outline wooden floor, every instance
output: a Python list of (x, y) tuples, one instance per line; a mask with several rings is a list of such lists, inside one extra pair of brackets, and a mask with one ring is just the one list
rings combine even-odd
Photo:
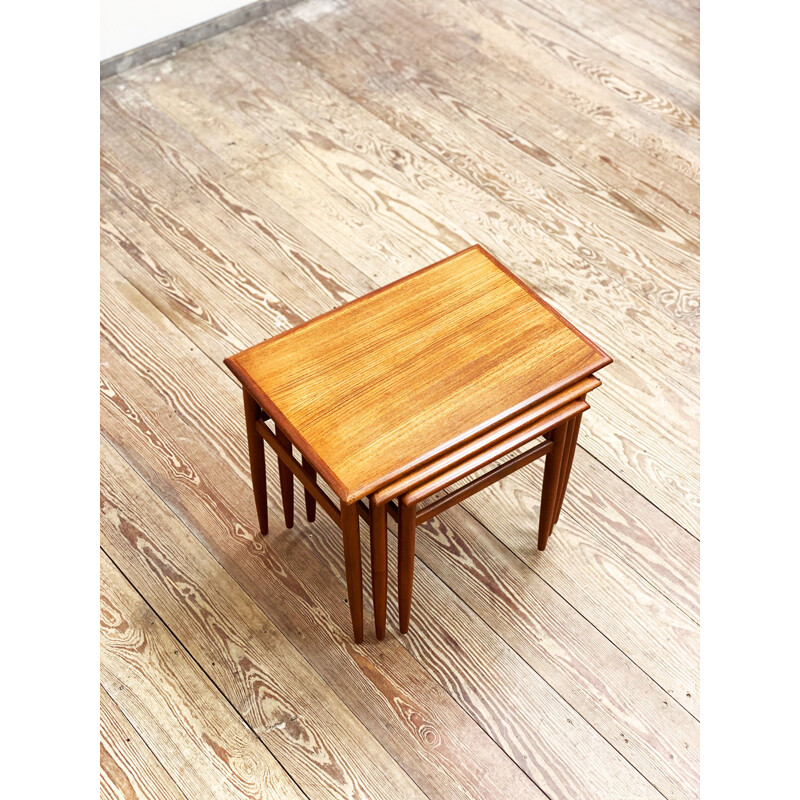
[[(476, 800), (697, 797), (699, 781), (698, 302), (698, 6), (693, 0), (310, 0), (102, 83), (102, 579), (101, 760), (105, 798), (472, 798)], [(397, 634), (396, 584), (390, 579), (389, 633), (377, 644), (367, 617), (365, 644), (352, 644), (340, 533), (326, 518), (285, 531), (276, 512), (268, 539), (258, 535), (247, 464), (240, 389), (222, 364), (223, 357), (476, 242), (481, 242), (615, 357), (586, 415), (564, 511), (546, 553), (535, 549), (541, 469), (537, 462), (423, 526), (418, 533), (412, 633)], [(270, 503), (278, 510), (276, 466), (269, 459)]]

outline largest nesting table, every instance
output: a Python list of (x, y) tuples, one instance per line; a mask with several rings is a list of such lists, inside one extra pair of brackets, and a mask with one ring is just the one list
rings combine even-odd
[[(224, 361), (243, 384), (246, 428), (257, 514), (261, 533), (268, 533), (267, 500), (264, 441), (277, 453), (285, 523), (293, 526), (293, 476), (303, 483), (308, 519), (314, 521), (317, 502), (342, 529), (349, 605), (356, 643), (363, 640), (362, 588), (359, 513), (370, 521), (373, 595), (377, 639), (384, 637), (386, 612), (386, 513), (399, 518), (400, 629), (407, 632), (410, 612), (415, 526), (439, 511), (540, 456), (546, 456), (538, 544), (544, 549), (564, 498), (586, 394), (601, 383), (592, 374), (612, 361), (607, 355), (478, 244), (228, 358)], [(540, 436), (542, 442), (420, 510), (417, 504)], [(338, 505), (318, 483), (321, 477), (338, 497)]]

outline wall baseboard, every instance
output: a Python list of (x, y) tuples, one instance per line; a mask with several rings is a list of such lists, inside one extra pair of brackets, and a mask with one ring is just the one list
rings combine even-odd
[(255, 19), (295, 4), (300, 0), (259, 0), (252, 3), (196, 25), (107, 59), (100, 62), (100, 80), (107, 78), (156, 58), (174, 53), (183, 48), (226, 31)]

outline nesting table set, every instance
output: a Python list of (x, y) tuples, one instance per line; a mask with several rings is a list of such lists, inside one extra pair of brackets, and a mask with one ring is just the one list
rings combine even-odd
[[(294, 517), (294, 476), (303, 484), (307, 518), (314, 521), (317, 503), (342, 529), (348, 596), (355, 641), (363, 641), (362, 583), (359, 515), (369, 522), (376, 638), (384, 639), (386, 624), (387, 569), (387, 514), (398, 520), (399, 631), (408, 632), (411, 607), (416, 526), (539, 457), (546, 457), (538, 529), (538, 548), (544, 550), (563, 503), (587, 394), (601, 383), (593, 374), (612, 360), (480, 246), (476, 245), (230, 357), (224, 362), (243, 384), (246, 428), (257, 514), (261, 533), (268, 534), (268, 517), (264, 441), (277, 453), (285, 524), (291, 528)], [(423, 505), (425, 501), (477, 473), (473, 479)], [(481, 471), (521, 448), (528, 448), (485, 472)], [(321, 486), (320, 478), (332, 489), (335, 499)]]

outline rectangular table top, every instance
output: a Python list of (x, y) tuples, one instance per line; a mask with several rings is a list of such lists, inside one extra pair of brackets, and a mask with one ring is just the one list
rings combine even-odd
[(226, 359), (226, 364), (344, 502), (353, 502), (401, 475), (610, 363), (611, 359), (477, 244), (463, 251)]

